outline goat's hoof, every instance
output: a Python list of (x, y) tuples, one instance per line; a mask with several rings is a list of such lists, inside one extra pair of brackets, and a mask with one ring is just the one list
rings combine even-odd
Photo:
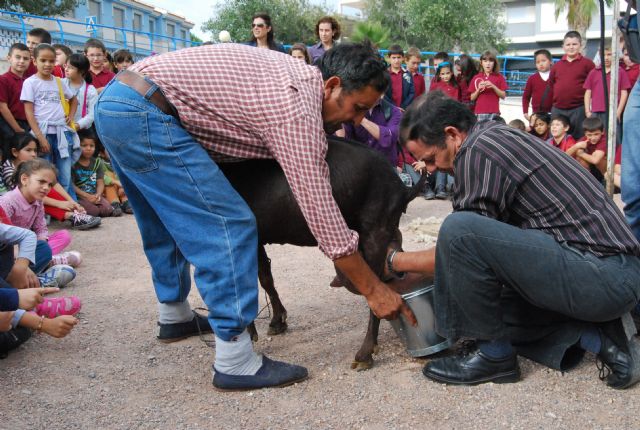
[(371, 369), (373, 366), (373, 359), (369, 359), (369, 360), (362, 361), (354, 360), (351, 365), (351, 369), (358, 371), (362, 371)]
[(253, 333), (252, 335), (251, 333), (251, 338), (252, 342), (258, 342), (259, 338), (258, 334), (257, 333)]
[(278, 335), (284, 333), (287, 329), (288, 327), (286, 323), (279, 323), (275, 324), (271, 324), (269, 325), (267, 334), (270, 335)]

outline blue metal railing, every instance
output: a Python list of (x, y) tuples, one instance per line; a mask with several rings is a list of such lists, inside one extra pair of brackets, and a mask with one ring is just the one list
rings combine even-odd
[[(120, 27), (110, 26), (99, 24), (92, 24), (89, 26), (83, 22), (68, 19), (53, 17), (46, 17), (37, 15), (15, 12), (0, 9), (0, 17), (10, 17), (19, 20), (22, 37), (23, 41), (26, 42), (26, 37), (31, 25), (26, 23), (24, 19), (37, 19), (56, 22), (59, 30), (51, 32), (52, 38), (57, 39), (63, 44), (67, 44), (75, 42), (82, 43), (82, 39), (84, 39), (85, 28), (91, 27), (92, 37), (98, 37), (98, 30), (106, 29), (113, 30), (115, 36), (118, 34), (122, 36), (122, 40), (107, 39), (100, 37), (106, 44), (131, 50), (140, 51), (139, 54), (148, 55), (154, 52), (154, 44), (158, 45), (165, 41), (168, 50), (174, 50), (184, 47), (197, 46), (201, 44), (200, 42), (194, 42), (189, 39), (184, 39), (177, 37), (164, 35)], [(148, 39), (148, 50), (146, 42), (137, 47), (135, 42), (136, 36), (140, 36), (144, 38)], [(70, 24), (78, 27), (78, 31), (65, 31), (63, 24)], [(127, 37), (127, 33), (133, 35), (133, 45)], [(3, 23), (0, 19), (0, 28), (3, 28)]]

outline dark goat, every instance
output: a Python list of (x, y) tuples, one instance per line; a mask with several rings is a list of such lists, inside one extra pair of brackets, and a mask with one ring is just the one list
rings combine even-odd
[[(361, 144), (330, 137), (326, 160), (329, 166), (333, 195), (349, 227), (359, 233), (359, 250), (368, 264), (378, 276), (382, 276), (388, 244), (397, 239), (400, 218), (409, 203), (418, 193), (424, 179), (417, 185), (411, 188), (405, 186), (387, 160), (379, 153)], [(311, 233), (279, 165), (273, 160), (248, 160), (244, 162), (221, 164), (221, 169), (234, 187), (249, 205), (256, 217), (259, 243), (258, 258), (260, 283), (270, 298), (274, 314), (269, 326), (269, 335), (278, 334), (286, 331), (286, 311), (275, 289), (269, 259), (264, 249), (264, 244), (291, 244), (299, 246), (317, 246), (317, 242)], [(356, 355), (352, 368), (367, 369), (373, 364), (372, 354), (377, 347), (377, 339), (380, 320), (371, 311), (368, 329), (363, 345)], [(358, 293), (347, 280), (343, 285), (353, 292)], [(253, 334), (257, 336), (253, 326)]]

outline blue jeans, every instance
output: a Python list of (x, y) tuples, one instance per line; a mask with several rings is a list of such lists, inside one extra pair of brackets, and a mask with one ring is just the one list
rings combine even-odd
[(623, 130), (624, 129), (622, 150), (621, 181), (621, 198), (625, 205), (624, 212), (628, 223), (637, 239), (640, 240), (640, 80), (634, 86), (627, 102), (623, 122)]
[[(53, 134), (46, 134), (46, 137), (51, 149), (49, 153), (45, 154), (43, 158), (55, 165), (56, 169), (58, 170), (57, 181), (74, 200), (78, 200), (73, 186), (71, 176), (71, 170), (73, 163), (71, 156), (64, 158), (61, 157), (59, 152), (57, 135)], [(72, 132), (65, 132), (68, 141), (72, 141)], [(72, 146), (70, 143), (68, 150), (70, 155), (72, 152)]]
[(201, 295), (210, 312), (209, 321), (217, 336), (226, 341), (241, 333), (257, 317), (258, 303), (257, 264), (257, 228), (253, 213), (199, 143), (182, 127), (177, 119), (162, 112), (148, 100), (158, 88), (154, 83), (145, 98), (114, 78), (101, 94), (95, 108), (95, 123), (100, 139), (110, 154), (113, 166), (132, 205), (142, 238), (144, 250), (152, 269), (152, 278), (158, 300), (163, 303), (185, 302), (190, 290), (190, 264), (195, 266), (195, 281)]
[(38, 274), (42, 272), (48, 265), (52, 259), (52, 250), (47, 241), (42, 240), (38, 240), (37, 243), (35, 255), (35, 265), (31, 263), (30, 267), (34, 273)]

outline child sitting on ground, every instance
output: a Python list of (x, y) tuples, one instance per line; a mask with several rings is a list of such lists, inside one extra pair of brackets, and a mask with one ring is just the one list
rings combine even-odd
[(526, 126), (524, 122), (522, 120), (518, 119), (511, 120), (508, 124), (510, 127), (518, 129), (526, 132)]
[(98, 96), (97, 90), (91, 83), (91, 75), (89, 72), (90, 65), (88, 60), (84, 55), (76, 53), (69, 57), (65, 66), (66, 76), (63, 80), (75, 95), (78, 105), (73, 121), (75, 124), (75, 130), (88, 129), (93, 125), (94, 118), (93, 109)]
[[(0, 206), (13, 225), (31, 230), (35, 233), (38, 240), (33, 271), (38, 274), (42, 272), (52, 261), (52, 255), (59, 255), (71, 241), (70, 233), (66, 230), (61, 230), (50, 235), (48, 231), (44, 217), (43, 200), (55, 181), (55, 168), (45, 160), (37, 159), (21, 163), (15, 174), (15, 180), (20, 182), (16, 188), (0, 198)], [(82, 257), (76, 252), (68, 252), (61, 257), (69, 264), (79, 265)], [(64, 267), (68, 268), (70, 274), (75, 278), (75, 270), (69, 265)]]
[(119, 211), (129, 214), (133, 214), (133, 210), (129, 202), (121, 183), (110, 162), (110, 156), (95, 134), (96, 140), (96, 154), (104, 168), (104, 182), (105, 184), (103, 196), (109, 201), (114, 209), (114, 214), (111, 216), (119, 216), (115, 213)]
[(566, 152), (573, 157), (583, 166), (591, 172), (599, 181), (603, 181), (606, 170), (607, 140), (604, 131), (604, 125), (600, 118), (593, 116), (583, 120), (582, 127), (585, 136)]
[(546, 141), (551, 145), (564, 152), (565, 152), (576, 143), (574, 138), (568, 134), (570, 127), (570, 121), (568, 117), (562, 114), (557, 114), (552, 116), (550, 126), (550, 131), (551, 137)]
[[(54, 186), (43, 200), (45, 213), (58, 221), (69, 221), (72, 229), (84, 230), (99, 226), (101, 222), (100, 218), (87, 215), (85, 209), (80, 205), (56, 182)], [(18, 184), (14, 181), (15, 171), (22, 162), (28, 161), (36, 159), (39, 151), (38, 141), (30, 134), (26, 133), (18, 133), (9, 140), (9, 145), (5, 148), (4, 155), (5, 161), (2, 166), (2, 177), (7, 183), (7, 187), (11, 190), (15, 188)]]
[(85, 209), (89, 215), (105, 217), (122, 215), (122, 211), (116, 212), (113, 206), (103, 197), (104, 185), (104, 167), (100, 161), (94, 156), (96, 147), (96, 136), (89, 130), (82, 130), (79, 132), (81, 143), (81, 154), (80, 158), (74, 165), (72, 171), (75, 189), (78, 196), (78, 201)]
[(545, 112), (538, 112), (530, 116), (530, 122), (532, 125), (530, 132), (533, 135), (544, 141), (547, 141), (550, 135), (549, 130), (551, 118), (549, 114)]

